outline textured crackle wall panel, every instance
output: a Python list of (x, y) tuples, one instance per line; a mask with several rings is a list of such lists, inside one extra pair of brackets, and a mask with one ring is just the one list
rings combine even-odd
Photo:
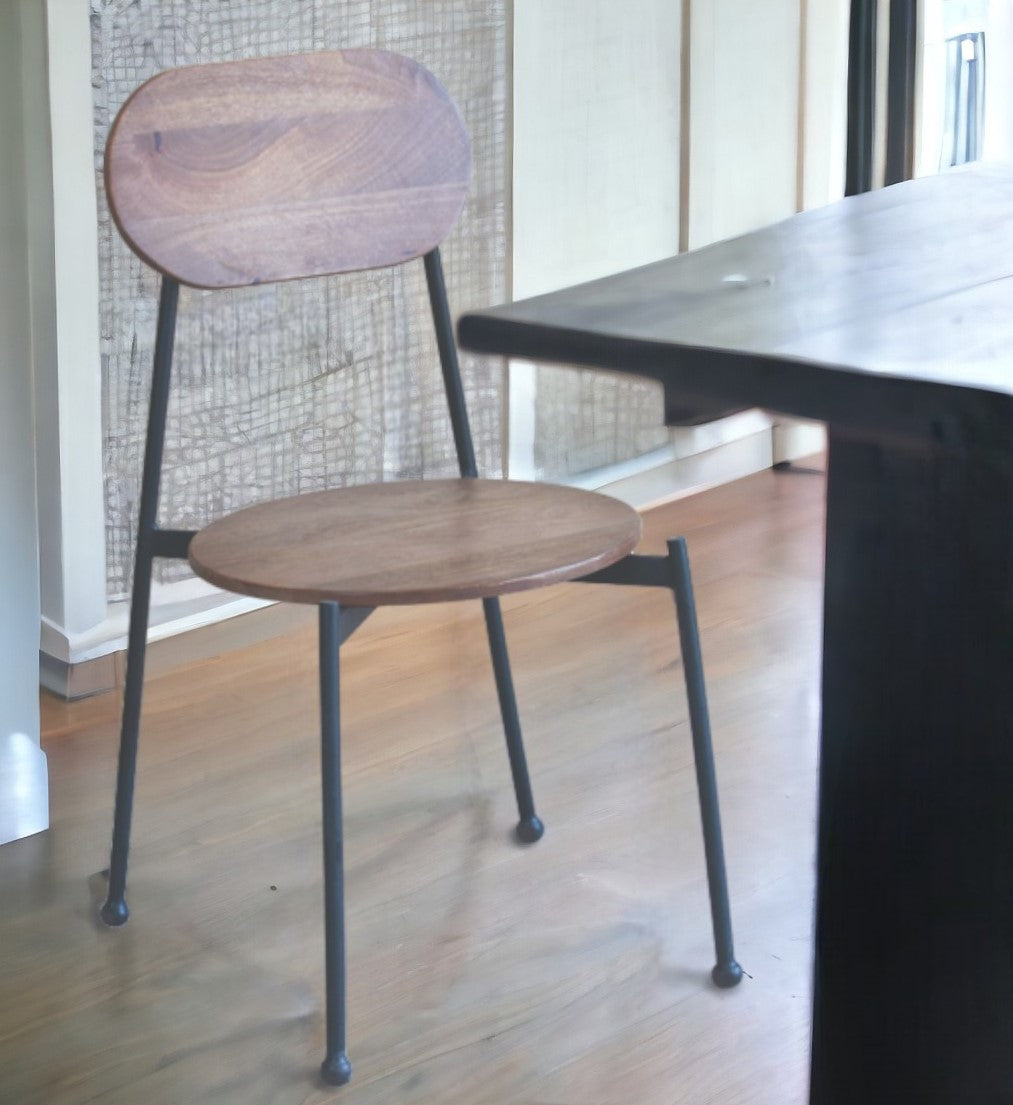
[(539, 365), (537, 379), (537, 402), (535, 416), (535, 465), (537, 471), (550, 480), (607, 466), (638, 457), (669, 443), (672, 434), (664, 424), (663, 392), (660, 386), (652, 381), (624, 378), (606, 373)]
[[(162, 524), (191, 529), (254, 500), (368, 480), (454, 474), (456, 467), (428, 311), (421, 261), (408, 269), (218, 293), (182, 290), (160, 512)], [(98, 178), (108, 585), (110, 600), (125, 597), (130, 581), (157, 305), (157, 280), (121, 242), (111, 222), (101, 182), (101, 160), (108, 129), (119, 107), (137, 85), (163, 68), (309, 50), (370, 46), (397, 50), (421, 61), (444, 83), (464, 113), (474, 144), (475, 173), (465, 213), (443, 251), (453, 311), (505, 299), (507, 0), (245, 0), (240, 4), (195, 0), (91, 0), (96, 169)], [(465, 357), (462, 364), (480, 467), (485, 474), (501, 473), (502, 370), (500, 361)], [(158, 568), (160, 580), (172, 581), (188, 574), (185, 565), (172, 561)]]

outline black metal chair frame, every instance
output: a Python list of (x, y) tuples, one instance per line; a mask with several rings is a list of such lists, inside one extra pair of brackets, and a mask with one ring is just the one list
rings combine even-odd
[[(162, 529), (156, 521), (179, 288), (175, 279), (162, 277), (134, 571), (108, 896), (100, 914), (106, 925), (122, 925), (129, 915), (125, 894), (153, 561), (155, 557), (186, 559), (193, 531)], [(733, 987), (743, 976), (734, 953), (711, 735), (689, 564), (684, 538), (669, 540), (667, 556), (631, 555), (578, 581), (668, 588), (675, 600), (691, 726), (716, 956), (712, 977), (719, 987)], [(319, 640), (321, 705), (327, 1021), (323, 1079), (334, 1085), (346, 1083), (352, 1070), (346, 1054), (345, 982), (345, 941), (339, 685), (339, 648), (373, 611), (367, 607), (342, 607), (336, 602), (319, 603)], [(521, 843), (534, 843), (545, 831), (534, 807), (498, 597), (482, 600), (519, 819), (515, 834)], [(423, 258), (457, 457), (462, 478), (478, 476), (439, 253), (435, 248)]]

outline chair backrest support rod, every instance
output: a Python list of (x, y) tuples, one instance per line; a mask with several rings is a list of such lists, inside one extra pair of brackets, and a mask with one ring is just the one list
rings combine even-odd
[(139, 515), (139, 541), (147, 542), (156, 527), (165, 429), (173, 352), (179, 284), (169, 277), (162, 277), (154, 356), (153, 371)]
[(424, 256), (425, 270), (445, 389), (461, 477), (477, 477), (478, 473), (466, 406), (439, 250), (435, 248)]

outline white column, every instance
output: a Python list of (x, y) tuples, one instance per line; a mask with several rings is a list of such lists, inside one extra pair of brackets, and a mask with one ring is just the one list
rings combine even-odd
[(32, 353), (35, 380), (43, 634), (45, 651), (61, 660), (73, 660), (74, 643), (105, 621), (106, 605), (100, 349), (98, 321), (98, 266), (89, 5), (81, 0), (21, 0), (24, 66), (25, 168), (27, 183), (31, 292)]
[(802, 89), (803, 101), (801, 114), (802, 132), (801, 187), (800, 206), (806, 210), (843, 198), (846, 154), (847, 84), (850, 0), (804, 0)]
[(25, 220), (26, 197), (23, 164), (21, 21), (18, 3), (0, 5), (0, 258), (0, 452), (0, 734), (0, 844), (48, 828), (48, 793), (45, 757), (39, 746), (38, 674), (39, 592), (28, 285), (28, 259)]

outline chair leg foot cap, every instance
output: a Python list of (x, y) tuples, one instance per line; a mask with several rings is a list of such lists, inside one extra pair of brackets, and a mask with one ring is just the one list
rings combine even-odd
[(529, 818), (522, 819), (515, 828), (515, 835), (518, 841), (525, 844), (530, 844), (538, 841), (544, 834), (545, 828), (543, 823), (537, 816), (533, 815)]
[(101, 920), (108, 926), (115, 927), (123, 925), (129, 917), (129, 910), (124, 900), (114, 901), (110, 899), (105, 902), (100, 911)]
[(743, 976), (743, 971), (741, 966), (733, 960), (728, 963), (715, 965), (711, 973), (712, 979), (717, 987), (725, 989), (734, 987), (740, 983)]
[(343, 1085), (350, 1080), (352, 1069), (350, 1062), (346, 1054), (342, 1051), (333, 1056), (329, 1056), (321, 1065), (321, 1075), (325, 1083), (336, 1086)]

